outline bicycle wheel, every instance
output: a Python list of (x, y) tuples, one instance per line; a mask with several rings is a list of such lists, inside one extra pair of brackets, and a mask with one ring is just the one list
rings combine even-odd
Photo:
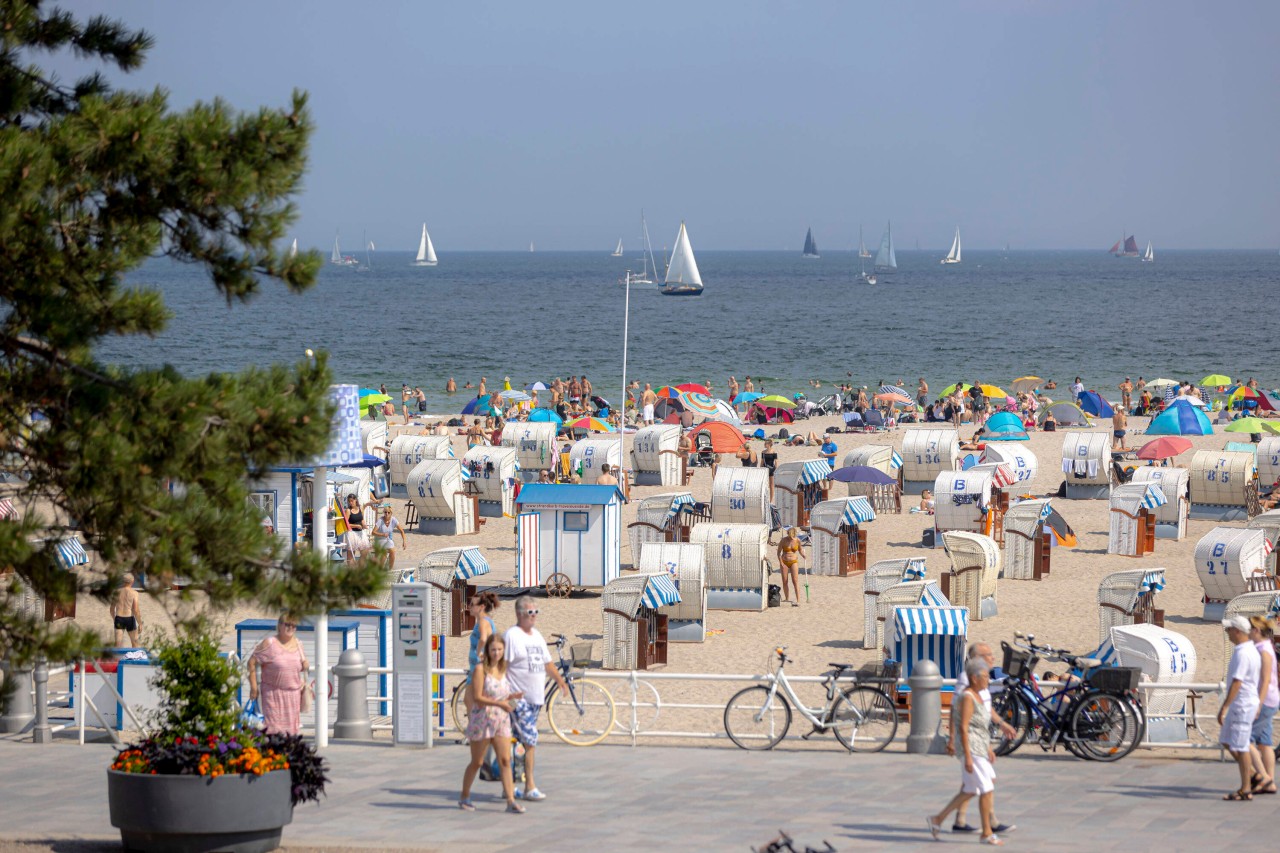
[(1014, 728), (1015, 732), (1013, 737), (1005, 737), (999, 727), (993, 725), (992, 738), (996, 745), (995, 750), (997, 756), (1007, 756), (1017, 750), (1025, 741), (1032, 727), (1033, 715), (1024, 697), (1015, 690), (1008, 688), (992, 696), (992, 712)]
[(613, 729), (616, 721), (616, 709), (612, 695), (600, 683), (584, 678), (573, 678), (568, 681), (570, 693), (555, 689), (549, 699), (548, 718), (553, 731), (563, 742), (577, 746), (588, 746), (596, 744), (605, 739)]
[(1092, 690), (1081, 698), (1072, 711), (1068, 726), (1068, 737), (1072, 739), (1081, 756), (1087, 759), (1109, 762), (1118, 760), (1129, 754), (1138, 744), (1141, 734), (1140, 720), (1126, 697)]
[(469, 685), (469, 681), (463, 681), (454, 688), (450, 701), (451, 718), (460, 737), (465, 731), (468, 719), (468, 715), (464, 698)]
[(851, 752), (878, 752), (886, 748), (894, 739), (898, 726), (897, 711), (892, 701), (882, 690), (867, 686), (852, 687), (836, 696), (829, 711), (828, 722), (838, 740)]
[(772, 748), (784, 738), (792, 721), (792, 712), (789, 704), (784, 696), (775, 693), (771, 698), (769, 688), (755, 684), (740, 691), (727, 702), (724, 714), (724, 723), (726, 732), (732, 741), (741, 748), (749, 750), (767, 750)]

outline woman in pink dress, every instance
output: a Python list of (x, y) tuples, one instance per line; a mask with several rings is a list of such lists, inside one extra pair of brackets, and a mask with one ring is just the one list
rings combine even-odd
[(497, 756), (508, 812), (522, 813), (526, 810), (515, 801), (511, 761), (511, 747), (512, 735), (510, 717), (516, 700), (524, 695), (514, 690), (507, 678), (507, 662), (505, 658), (505, 644), (502, 636), (495, 632), (490, 634), (484, 644), (480, 660), (472, 672), (469, 688), (472, 692), (472, 703), (465, 735), (470, 743), (471, 761), (465, 769), (459, 807), (466, 811), (474, 811), (475, 807), (471, 801), (471, 787), (483, 763), (487, 751), (491, 746)]
[[(256, 647), (249, 660), (250, 699), (258, 700), (265, 720), (265, 730), (269, 733), (295, 734), (299, 733), (302, 691), (308, 664), (301, 646), (297, 639), (297, 618), (283, 615), (277, 622), (277, 635), (266, 638)], [(257, 673), (261, 667), (261, 679)]]

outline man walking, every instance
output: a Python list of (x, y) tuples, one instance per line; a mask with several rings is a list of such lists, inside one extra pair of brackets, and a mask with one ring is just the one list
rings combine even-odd
[(525, 749), (525, 779), (523, 792), (517, 790), (516, 797), (539, 802), (547, 797), (536, 786), (534, 774), (536, 745), (538, 740), (538, 722), (544, 697), (547, 676), (553, 677), (562, 691), (568, 692), (568, 688), (558, 669), (552, 661), (547, 643), (535, 624), (539, 611), (536, 599), (526, 595), (517, 599), (515, 604), (517, 623), (504, 633), (505, 657), (508, 663), (507, 678), (514, 690), (522, 693), (523, 697), (517, 701), (511, 715), (512, 732)]

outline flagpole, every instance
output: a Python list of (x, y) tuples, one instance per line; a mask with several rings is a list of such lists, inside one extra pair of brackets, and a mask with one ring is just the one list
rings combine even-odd
[[(625, 461), (625, 430), (626, 402), (628, 397), (627, 384), (627, 364), (629, 325), (630, 270), (627, 270), (625, 276), (624, 319), (623, 342), (621, 416), (619, 427), (620, 468), (624, 466)], [(638, 555), (632, 554), (633, 562), (637, 561)], [(621, 478), (619, 479), (620, 484), (625, 485)], [(625, 466), (622, 473), (626, 475)]]

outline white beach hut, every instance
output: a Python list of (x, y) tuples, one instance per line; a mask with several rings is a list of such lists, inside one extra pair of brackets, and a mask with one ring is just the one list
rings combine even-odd
[(708, 609), (733, 610), (763, 610), (767, 605), (767, 594), (770, 548), (768, 544), (769, 528), (768, 524), (741, 524), (714, 521), (693, 526), (690, 533), (690, 543), (703, 546), (705, 556)]
[(480, 515), (490, 517), (514, 517), (514, 498), (516, 477), (518, 472), (517, 453), (514, 448), (477, 445), (466, 452), (463, 458), (463, 468), (469, 477), (471, 488), (478, 498)]
[(517, 499), (517, 586), (525, 588), (544, 586), (550, 596), (565, 597), (576, 588), (603, 587), (619, 576), (621, 556), (621, 507), (625, 500), (620, 490), (613, 485), (535, 484), (524, 486)]
[(1146, 623), (1163, 624), (1163, 612), (1155, 607), (1156, 594), (1165, 587), (1165, 573), (1163, 568), (1139, 568), (1112, 573), (1103, 578), (1098, 587), (1099, 617), (1099, 642), (1104, 643), (1109, 639), (1112, 627)]
[(1246, 520), (1262, 511), (1258, 500), (1256, 464), (1254, 455), (1246, 452), (1199, 450), (1192, 455), (1189, 468), (1190, 517), (1224, 521)]
[(632, 438), (631, 460), (635, 485), (652, 485), (684, 487), (687, 482), (685, 461), (678, 452), (679, 442), (682, 430), (678, 424), (657, 424), (639, 429)]
[(976, 621), (997, 615), (996, 591), (1000, 568), (1000, 548), (992, 537), (962, 530), (941, 533), (943, 545), (951, 561), (951, 570), (941, 576), (941, 591), (952, 603), (969, 609), (970, 618)]
[(954, 530), (988, 534), (992, 530), (993, 491), (994, 487), (992, 471), (971, 469), (966, 471), (949, 471), (938, 474), (933, 485), (936, 506), (934, 515), (935, 547), (941, 543), (939, 534)]
[(1156, 482), (1132, 482), (1116, 486), (1112, 489), (1110, 500), (1108, 553), (1128, 556), (1139, 557), (1154, 551), (1156, 532), (1155, 510), (1166, 503), (1164, 492)]
[(690, 492), (674, 492), (649, 496), (638, 501), (636, 521), (629, 524), (627, 528), (630, 551), (629, 565), (637, 566), (644, 545), (650, 543), (687, 542), (692, 519), (709, 520), (707, 516), (697, 516), (690, 512), (696, 503)]
[(907, 494), (920, 494), (925, 488), (931, 488), (941, 473), (956, 471), (960, 458), (958, 432), (954, 429), (919, 428), (905, 431), (901, 455), (903, 492)]
[[(1222, 617), (1241, 615), (1247, 619), (1256, 616), (1264, 616), (1275, 620), (1280, 618), (1280, 594), (1274, 590), (1266, 590), (1245, 593), (1235, 597), (1225, 606)], [(1234, 647), (1224, 631), (1220, 633), (1223, 645), (1223, 672), (1227, 669)]]
[(1165, 504), (1153, 510), (1156, 525), (1155, 532), (1156, 537), (1179, 540), (1185, 537), (1189, 506), (1189, 472), (1185, 468), (1150, 466), (1143, 466), (1135, 469), (1130, 483), (1151, 483), (1160, 486), (1165, 498)]
[(712, 519), (717, 523), (752, 524), (769, 524), (769, 498), (770, 490), (768, 470), (764, 468), (722, 466), (717, 469), (712, 485), (711, 512)]
[(447, 436), (423, 436), (401, 435), (392, 440), (387, 458), (391, 496), (397, 498), (407, 498), (407, 479), (410, 472), (422, 461), (428, 459), (454, 459), (454, 453), (450, 440)]
[(1263, 436), (1260, 442), (1255, 445), (1257, 470), (1259, 482), (1264, 485), (1271, 485), (1280, 479), (1280, 436)]
[(654, 665), (666, 665), (669, 621), (663, 610), (680, 602), (682, 597), (669, 573), (651, 574), (642, 573), (614, 579), (605, 586), (601, 598), (604, 633), (603, 670), (645, 670)]
[(935, 581), (923, 580), (921, 581), (904, 581), (883, 591), (876, 601), (877, 610), (874, 640), (882, 662), (887, 647), (893, 640), (894, 610), (904, 607), (950, 607), (951, 603), (943, 593)]
[(1044, 528), (1045, 522), (1052, 510), (1050, 499), (1037, 499), (1021, 501), (1012, 505), (1004, 516), (1004, 563), (1003, 576), (1011, 579), (1040, 580), (1050, 573), (1051, 538), (1053, 534)]
[(1271, 546), (1271, 550), (1266, 559), (1266, 566), (1268, 574), (1275, 576), (1277, 572), (1277, 557), (1276, 546), (1280, 544), (1280, 509), (1273, 509), (1256, 516), (1247, 523), (1246, 527), (1252, 529), (1259, 529), (1263, 531), (1264, 535)]
[(418, 529), (420, 533), (442, 535), (457, 535), (476, 533), (478, 528), (478, 502), (475, 496), (464, 492), (464, 478), (460, 459), (425, 459), (412, 469), (407, 478), (408, 502), (416, 509)]
[(388, 426), (385, 420), (373, 420), (365, 419), (360, 421), (361, 441), (364, 453), (374, 455), (384, 455), (389, 442), (388, 437)]
[(900, 677), (908, 678), (917, 662), (931, 660), (937, 665), (942, 678), (955, 678), (962, 672), (967, 642), (968, 619), (972, 617), (965, 607), (945, 606), (899, 606), (893, 611), (892, 639), (890, 647), (891, 655), (901, 663)]
[(843, 576), (865, 570), (867, 566), (867, 536), (860, 526), (875, 520), (875, 514), (867, 497), (847, 497), (822, 502), (814, 506), (810, 514), (811, 574)]
[(1194, 554), (1195, 565), (1204, 591), (1204, 605), (1203, 618), (1212, 621), (1220, 620), (1227, 602), (1238, 596), (1250, 591), (1251, 580), (1266, 578), (1266, 558), (1271, 546), (1261, 529), (1215, 527), (1197, 542)]
[(926, 572), (926, 561), (922, 558), (881, 560), (873, 564), (865, 571), (863, 578), (863, 593), (864, 627), (862, 646), (863, 649), (878, 648), (878, 598), (886, 590), (902, 582), (924, 580)]
[(667, 617), (668, 638), (670, 642), (704, 642), (706, 633), (707, 598), (705, 552), (703, 546), (687, 543), (648, 543), (641, 549), (638, 569), (643, 574), (667, 574), (672, 578), (680, 594), (680, 602), (660, 607), (659, 612)]
[(553, 422), (508, 422), (504, 427), (500, 437), (500, 446), (516, 449), (520, 477), (527, 482), (536, 482), (541, 471), (554, 471), (558, 463), (556, 439), (557, 425)]
[(988, 442), (980, 457), (982, 464), (1003, 463), (1012, 471), (1014, 483), (1008, 488), (1017, 491), (1028, 489), (1038, 471), (1038, 460), (1034, 453), (1024, 444), (1016, 442)]
[(467, 582), (476, 577), (490, 573), (491, 568), (482, 551), (476, 547), (449, 547), (430, 552), (418, 564), (415, 574), (415, 580), (429, 585), (429, 605), (432, 611), (432, 628), (439, 635), (459, 637), (474, 626), (474, 620), (465, 607), (471, 591)]
[(1150, 743), (1178, 743), (1187, 740), (1187, 720), (1182, 716), (1186, 710), (1187, 688), (1183, 685), (1195, 682), (1198, 661), (1194, 644), (1182, 634), (1154, 624), (1136, 624), (1116, 627), (1111, 630), (1111, 642), (1120, 666), (1141, 668), (1143, 681), (1161, 685), (1143, 691), (1143, 708), (1146, 727), (1144, 741)]
[(621, 484), (624, 494), (627, 492), (626, 483), (621, 470), (622, 448), (618, 438), (586, 437), (574, 443), (570, 449), (570, 468), (575, 473), (581, 471), (580, 479), (583, 484), (594, 485), (602, 472), (602, 465), (608, 464), (611, 471)]
[(1062, 455), (1062, 469), (1066, 484), (1066, 498), (1082, 500), (1092, 499), (1105, 500), (1109, 498), (1112, 479), (1111, 456), (1111, 435), (1103, 432), (1068, 432), (1063, 436)]
[(813, 507), (827, 499), (831, 483), (827, 478), (832, 470), (830, 464), (824, 459), (786, 462), (779, 464), (774, 473), (774, 495), (782, 527), (809, 527), (809, 515)]

